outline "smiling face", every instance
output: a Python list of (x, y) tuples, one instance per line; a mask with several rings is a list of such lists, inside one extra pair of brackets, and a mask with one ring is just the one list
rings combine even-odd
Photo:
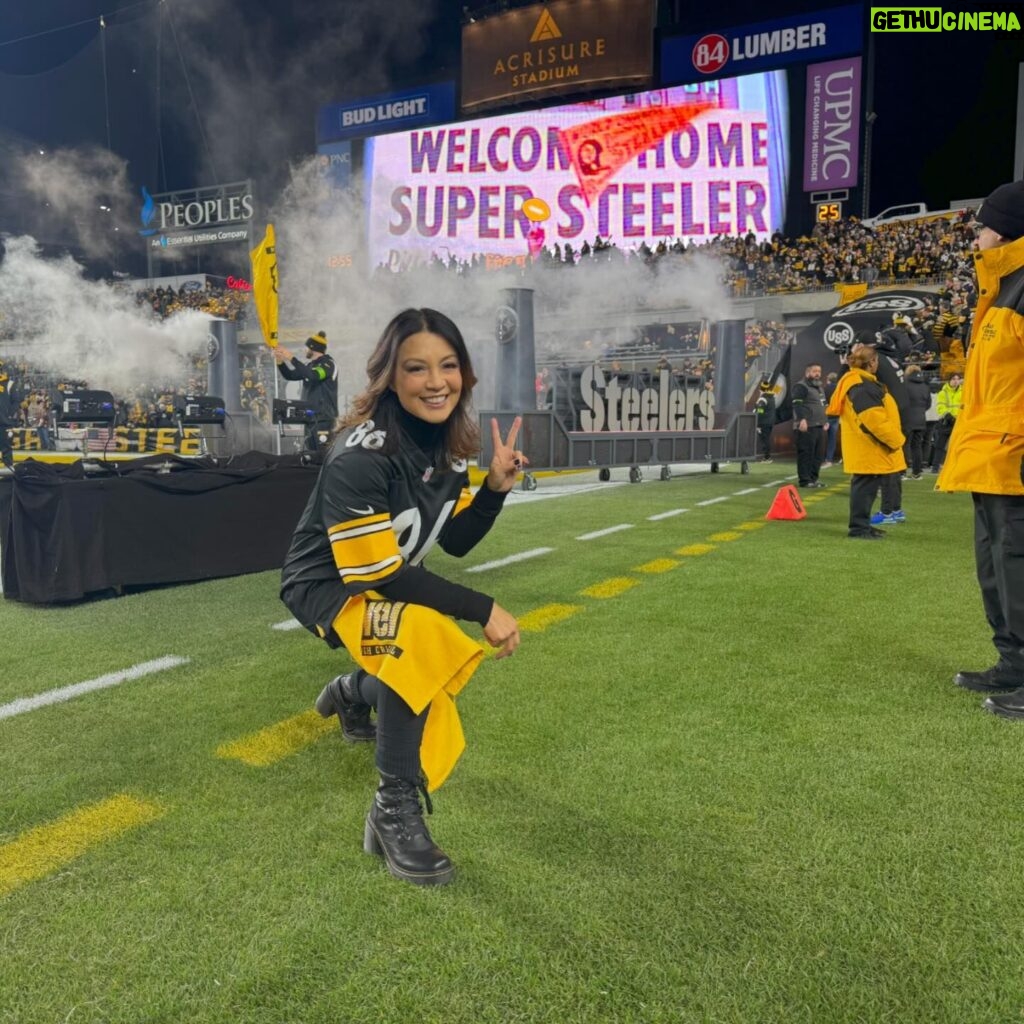
[(393, 380), (391, 386), (403, 408), (412, 415), (429, 423), (440, 424), (447, 420), (458, 405), (462, 391), (462, 373), (457, 352), (451, 344), (439, 335), (424, 331), (410, 335), (400, 344)]

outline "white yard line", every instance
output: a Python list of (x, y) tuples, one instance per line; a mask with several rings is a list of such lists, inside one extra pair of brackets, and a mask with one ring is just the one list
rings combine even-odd
[(621, 524), (582, 535), (577, 536), (575, 539), (581, 541), (585, 541), (599, 538), (614, 533), (633, 528), (633, 524), (632, 523)]
[(500, 559), (485, 563), (464, 570), (469, 573), (476, 573), (490, 570), (543, 555), (555, 550), (547, 546), (518, 553)]
[(773, 481), (760, 485), (763, 489), (764, 488), (781, 485), (781, 484), (785, 483), (787, 478), (783, 478), (775, 481)]
[(657, 521), (669, 518), (689, 511), (688, 509), (682, 508), (677, 508), (661, 513), (653, 515), (647, 517), (649, 521)]
[(273, 624), (271, 628), (278, 631), (289, 631), (302, 628), (302, 624), (294, 618)]
[(698, 507), (708, 506), (728, 500), (731, 497), (727, 495), (726, 496), (722, 496), (696, 503)]
[(754, 487), (752, 488), (748, 488), (734, 493), (733, 497), (734, 496), (741, 496), (750, 494), (755, 493), (761, 488), (758, 487)]
[(153, 660), (135, 665), (127, 669), (111, 673), (86, 681), (51, 690), (32, 697), (22, 698), (0, 706), (0, 719), (8, 718), (49, 705), (65, 702), (83, 694), (110, 687), (151, 674), (186, 664), (190, 659), (177, 656), (166, 656)]

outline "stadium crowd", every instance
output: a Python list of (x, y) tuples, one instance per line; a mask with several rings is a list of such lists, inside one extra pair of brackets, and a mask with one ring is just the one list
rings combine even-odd
[[(636, 264), (661, 272), (699, 255), (714, 258), (721, 266), (720, 281), (736, 296), (760, 296), (833, 288), (838, 284), (935, 283), (949, 278), (965, 288), (973, 283), (971, 210), (966, 209), (954, 215), (864, 227), (856, 217), (816, 226), (811, 234), (788, 239), (779, 232), (759, 243), (752, 232), (744, 236), (718, 236), (702, 243), (663, 239), (653, 249), (645, 242), (632, 249), (623, 248), (610, 239), (598, 237), (575, 250), (569, 243), (541, 247), (534, 260), (522, 256), (519, 267), (559, 272), (573, 268), (583, 269), (604, 263)], [(417, 272), (448, 272), (464, 276), (507, 266), (506, 261), (489, 262), (485, 255), (479, 254), (468, 260), (435, 256), (419, 267), (397, 269), (386, 263), (377, 267), (377, 275)]]
[(156, 318), (165, 319), (185, 310), (194, 310), (237, 322), (241, 328), (245, 326), (250, 306), (250, 291), (218, 285), (207, 275), (204, 286), (197, 280), (185, 281), (177, 291), (169, 284), (135, 291), (136, 305), (149, 307)]

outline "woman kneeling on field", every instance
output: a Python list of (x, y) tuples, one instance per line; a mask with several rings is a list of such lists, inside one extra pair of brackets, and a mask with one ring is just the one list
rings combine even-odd
[(331, 446), (292, 541), (282, 573), (282, 599), (299, 621), (333, 647), (345, 646), (359, 668), (330, 682), (315, 702), (324, 718), (337, 714), (347, 741), (377, 741), (376, 762), (381, 781), (365, 823), (364, 851), (383, 856), (391, 875), (420, 885), (445, 884), (454, 875), (451, 861), (429, 836), (420, 801), (444, 782), (465, 746), (454, 699), (483, 658), (483, 649), (458, 627), (452, 618), (479, 623), (499, 659), (513, 653), (521, 642), (516, 619), (489, 596), (437, 576), (421, 564), (435, 542), (455, 557), (465, 555), (487, 534), (526, 460), (514, 446), (521, 422), (517, 416), (505, 440), (492, 420), (493, 455), (485, 481), (474, 496), (468, 490), (467, 458), (479, 451), (479, 434), (471, 409), (471, 390), (476, 381), (462, 334), (449, 317), (427, 308), (403, 310), (388, 324), (367, 364), (369, 380)]

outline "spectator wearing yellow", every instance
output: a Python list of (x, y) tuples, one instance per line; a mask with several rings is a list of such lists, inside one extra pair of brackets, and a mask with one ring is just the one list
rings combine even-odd
[(905, 437), (901, 429), (899, 412), (896, 402), (876, 376), (879, 357), (875, 348), (856, 344), (848, 356), (848, 370), (840, 379), (827, 409), (828, 416), (839, 416), (843, 441), (843, 469), (851, 478), (848, 536), (854, 539), (882, 539), (886, 532), (871, 525), (871, 509), (885, 476), (905, 470), (906, 462), (903, 451)]
[(1013, 692), (988, 697), (983, 706), (1002, 717), (1024, 720), (1024, 399), (1024, 300), (1019, 282), (1024, 271), (1024, 180), (1001, 185), (984, 202), (977, 213), (975, 267), (980, 288), (963, 387), (962, 405), (949, 444), (949, 454), (936, 486), (939, 490), (971, 492), (974, 507), (976, 571), (984, 609), (999, 661), (983, 672), (960, 671), (954, 681), (967, 689), (988, 693)]

